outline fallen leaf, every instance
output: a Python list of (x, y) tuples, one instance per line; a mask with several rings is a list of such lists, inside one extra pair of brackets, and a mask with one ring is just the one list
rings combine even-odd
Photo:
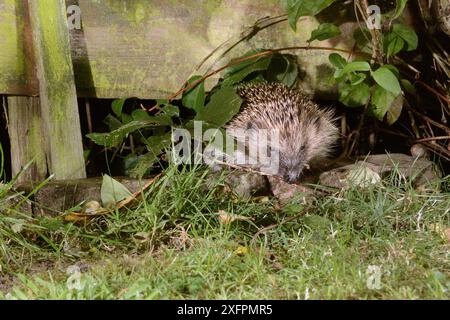
[(244, 246), (239, 246), (234, 252), (235, 255), (242, 256), (248, 254), (248, 248)]

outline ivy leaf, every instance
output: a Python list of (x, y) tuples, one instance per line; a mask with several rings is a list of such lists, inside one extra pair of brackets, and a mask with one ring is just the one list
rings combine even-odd
[[(186, 107), (192, 109), (196, 111), (203, 107), (205, 102), (206, 96), (205, 92), (204, 81), (192, 88), (188, 90), (183, 93), (182, 104)], [(187, 82), (188, 86), (189, 85), (197, 81), (203, 77), (196, 75), (190, 78)]]
[(296, 61), (296, 57), (289, 55), (275, 55), (272, 59), (269, 66), (267, 70), (267, 77), (266, 75), (268, 81), (277, 81), (283, 83), (290, 88), (294, 84), (297, 79), (298, 73), (298, 67)]
[(341, 30), (335, 25), (331, 23), (322, 23), (324, 24), (320, 24), (318, 28), (312, 31), (311, 36), (307, 41), (307, 42), (311, 42), (315, 40), (319, 40), (320, 41), (335, 37), (341, 35)]
[(114, 207), (116, 203), (127, 198), (132, 195), (130, 191), (122, 184), (116, 180), (109, 176), (105, 174), (103, 178), (101, 189), (101, 197), (102, 203), (104, 207), (110, 208)]
[(141, 178), (158, 160), (158, 156), (162, 154), (165, 150), (170, 148), (172, 142), (171, 139), (171, 132), (162, 135), (154, 136), (149, 137), (146, 141), (146, 146), (148, 150), (146, 154), (139, 156), (129, 168), (128, 166), (128, 171), (131, 177), (137, 178)]
[(204, 108), (200, 109), (194, 120), (205, 121), (219, 127), (230, 121), (235, 114), (239, 111), (242, 101), (240, 97), (236, 93), (234, 87), (223, 87), (212, 95), (211, 99), (207, 105)]
[(329, 55), (329, 60), (332, 65), (339, 69), (343, 69), (347, 63), (347, 61), (340, 55), (336, 53), (333, 53)]
[(132, 121), (108, 133), (92, 133), (87, 135), (87, 137), (97, 144), (108, 148), (111, 147), (116, 147), (131, 133), (135, 131), (146, 127), (153, 126), (162, 126), (170, 125), (165, 118), (158, 117), (153, 117), (148, 120), (140, 120)]
[(388, 123), (391, 124), (397, 120), (400, 115), (403, 104), (403, 98), (401, 94), (396, 95), (377, 84), (372, 96), (372, 105), (371, 110), (373, 114), (378, 120), (382, 121), (385, 115), (388, 114)]
[(365, 83), (363, 82), (356, 85), (351, 85), (346, 83), (339, 88), (339, 100), (345, 105), (349, 107), (358, 107), (366, 104), (369, 99), (370, 95), (370, 87)]
[(131, 114), (133, 120), (147, 120), (151, 119), (151, 117), (146, 110), (140, 109), (135, 109)]
[[(254, 72), (267, 70), (272, 60), (272, 56), (268, 55), (263, 56), (255, 57), (237, 64), (226, 69), (224, 76), (224, 80), (222, 83), (223, 86), (230, 86), (235, 84), (243, 80), (249, 75)], [(241, 57), (245, 57), (250, 56), (259, 52), (266, 51), (262, 49), (257, 49), (246, 53), (246, 54)]]
[(401, 88), (399, 82), (399, 81), (395, 75), (388, 67), (383, 66), (378, 69), (372, 73), (372, 76), (378, 85), (391, 92), (396, 96), (401, 93)]
[(283, 6), (287, 12), (288, 16), (288, 20), (291, 27), (295, 32), (298, 19), (303, 16), (314, 16), (333, 3), (336, 0), (283, 0)]
[(166, 104), (168, 105), (163, 106), (159, 112), (156, 114), (161, 115), (165, 115), (169, 117), (179, 117), (179, 107), (170, 104)]
[(122, 124), (122, 122), (118, 119), (112, 115), (110, 114), (109, 113), (103, 121), (103, 123), (107, 125), (110, 131), (112, 131), (119, 128)]
[(125, 103), (127, 99), (126, 98), (124, 99), (118, 99), (113, 101), (112, 104), (112, 109), (115, 115), (120, 118), (121, 117), (124, 104)]

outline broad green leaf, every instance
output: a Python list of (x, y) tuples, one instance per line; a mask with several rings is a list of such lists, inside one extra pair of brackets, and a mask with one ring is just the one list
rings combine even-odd
[(118, 129), (121, 125), (122, 127), (122, 122), (111, 114), (108, 114), (104, 120), (103, 119), (103, 123), (107, 125), (110, 131), (111, 131)]
[(223, 87), (215, 93), (211, 98), (210, 102), (202, 109), (200, 109), (195, 118), (195, 120), (204, 121), (215, 125), (219, 127), (225, 124), (232, 119), (233, 116), (239, 111), (242, 101), (240, 97), (236, 93), (234, 88), (230, 87)]
[(403, 99), (402, 94), (396, 95), (380, 86), (381, 85), (376, 85), (375, 89), (373, 93), (371, 103), (372, 103), (371, 110), (373, 114), (378, 120), (382, 121), (387, 113), (389, 125), (393, 123), (397, 120), (400, 115), (403, 104)]
[[(204, 82), (202, 82), (193, 88), (183, 93), (182, 102), (183, 105), (188, 108), (193, 109), (196, 111), (200, 110), (199, 109), (204, 107), (204, 105), (206, 97), (205, 91)], [(197, 75), (195, 75), (188, 80), (188, 85), (189, 85), (197, 81), (202, 78), (201, 76)]]
[(289, 24), (294, 31), (296, 31), (296, 27), (298, 19), (303, 16), (314, 16), (333, 3), (336, 0), (283, 0), (283, 6), (287, 12)]
[(403, 12), (408, 0), (396, 0), (396, 7), (394, 12), (391, 18), (391, 19), (395, 19), (399, 17)]
[(146, 127), (153, 126), (169, 125), (171, 124), (166, 122), (168, 121), (159, 117), (153, 117), (148, 120), (144, 120), (132, 121), (124, 125), (119, 128), (108, 133), (92, 133), (87, 135), (87, 137), (97, 144), (106, 147), (116, 147), (131, 133), (137, 130), (142, 129)]
[(383, 66), (378, 69), (372, 73), (372, 76), (378, 85), (391, 92), (396, 96), (401, 92), (399, 81), (393, 72), (388, 68), (384, 66)]
[(402, 24), (394, 24), (392, 28), (392, 33), (396, 34), (399, 37), (403, 39), (406, 44), (406, 49), (407, 51), (411, 51), (416, 49), (418, 44), (418, 39), (417, 35), (414, 30), (407, 26)]
[(148, 152), (145, 154), (138, 157), (132, 167), (127, 169), (131, 177), (140, 178), (159, 160), (158, 156), (162, 154), (166, 149), (170, 148), (172, 142), (171, 139), (171, 132), (165, 134), (156, 136), (152, 136), (147, 139), (146, 144)]
[(340, 55), (336, 53), (331, 53), (329, 56), (329, 60), (332, 65), (339, 69), (343, 69), (347, 63), (347, 61)]
[(398, 77), (399, 79), (400, 75), (398, 68), (393, 65), (389, 64), (385, 64), (384, 67), (389, 69), (396, 77), (397, 79)]
[(357, 74), (352, 74), (350, 77), (350, 81), (352, 86), (358, 85), (359, 84), (365, 80), (367, 76), (363, 73), (355, 73)]
[(133, 194), (122, 184), (111, 177), (105, 174), (103, 178), (101, 189), (101, 198), (103, 206), (107, 208), (111, 208), (115, 206), (116, 203), (127, 198)]
[(353, 86), (349, 84), (342, 85), (339, 89), (339, 100), (345, 105), (349, 107), (358, 107), (366, 104), (369, 99), (370, 95), (370, 87), (365, 83), (363, 82)]
[(393, 56), (402, 50), (405, 44), (404, 40), (401, 38), (397, 36), (392, 34), (387, 34), (389, 35), (385, 37), (385, 41), (387, 41), (387, 47), (385, 50), (387, 54), (388, 58), (389, 57)]
[(318, 28), (312, 31), (311, 36), (307, 41), (307, 42), (311, 42), (315, 40), (319, 40), (320, 41), (335, 37), (341, 35), (341, 32), (339, 28), (335, 25), (331, 23), (324, 23), (320, 25), (319, 24)]
[(354, 61), (345, 65), (341, 73), (337, 76), (340, 78), (344, 76), (349, 73), (359, 71), (370, 71), (371, 69), (369, 63), (365, 61)]
[(283, 83), (290, 88), (294, 84), (297, 79), (298, 73), (298, 66), (296, 62), (296, 57), (289, 55), (275, 55), (272, 59), (269, 66), (267, 70), (267, 74), (266, 76), (268, 81), (275, 81)]
[(151, 117), (146, 110), (141, 109), (137, 109), (133, 111), (131, 115), (133, 119), (134, 120), (147, 120), (151, 119)]
[(122, 110), (125, 102), (126, 102), (127, 99), (117, 99), (112, 102), (112, 109), (115, 115), (120, 118), (122, 114)]
[[(249, 75), (254, 72), (267, 70), (270, 64), (272, 59), (272, 55), (264, 55), (247, 60), (230, 67), (226, 69), (224, 75), (224, 79), (222, 83), (223, 86), (230, 86), (238, 83), (243, 80)], [(253, 50), (245, 54), (243, 57), (246, 57), (265, 50), (260, 49), (256, 50)]]
[(168, 105), (164, 105), (158, 113), (158, 115), (160, 114), (165, 115), (171, 117), (179, 117), (179, 110), (178, 106), (170, 105), (172, 104), (166, 104)]

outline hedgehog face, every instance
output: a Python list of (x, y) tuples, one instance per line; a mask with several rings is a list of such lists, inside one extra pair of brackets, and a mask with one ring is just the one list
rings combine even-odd
[(281, 147), (279, 157), (279, 171), (278, 175), (283, 178), (286, 182), (291, 183), (298, 182), (300, 178), (302, 173), (307, 166), (308, 160), (307, 154), (305, 153), (306, 147), (303, 145), (296, 149), (290, 148), (285, 148)]

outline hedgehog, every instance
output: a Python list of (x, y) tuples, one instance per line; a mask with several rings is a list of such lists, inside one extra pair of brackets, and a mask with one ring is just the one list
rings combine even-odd
[[(237, 141), (244, 142), (242, 136), (237, 133), (243, 130), (257, 132), (261, 129), (268, 130), (276, 130), (278, 134), (278, 158), (277, 171), (275, 175), (279, 176), (289, 183), (295, 183), (300, 180), (304, 169), (318, 164), (329, 156), (338, 137), (338, 130), (334, 123), (334, 111), (322, 109), (299, 90), (291, 89), (280, 83), (243, 84), (237, 88), (237, 92), (243, 101), (240, 112), (226, 124), (227, 134), (234, 136)], [(252, 140), (246, 137), (247, 141)]]

